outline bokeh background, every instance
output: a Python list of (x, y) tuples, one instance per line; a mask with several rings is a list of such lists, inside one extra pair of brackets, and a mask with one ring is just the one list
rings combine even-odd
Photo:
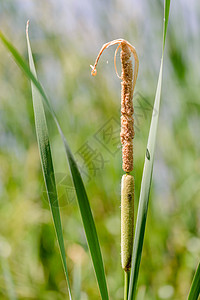
[[(39, 78), (51, 100), (66, 137), (81, 169), (95, 219), (103, 255), (110, 295), (110, 299), (123, 299), (123, 274), (120, 263), (120, 182), (123, 172), (121, 166), (121, 151), (119, 145), (120, 95), (120, 82), (115, 73), (113, 62), (115, 46), (106, 50), (99, 63), (97, 76), (93, 78), (90, 74), (89, 64), (93, 64), (100, 48), (105, 42), (118, 38), (125, 38), (136, 47), (140, 61), (139, 74), (134, 97), (135, 111), (134, 170), (136, 195), (135, 212), (136, 216), (141, 179), (149, 127), (153, 104), (158, 76), (162, 45), (163, 1), (159, 0), (154, 1), (74, 0), (0, 0), (0, 27), (27, 61), (27, 52), (25, 34), (26, 20), (30, 20), (30, 37)], [(200, 128), (200, 63), (199, 59), (200, 47), (200, 2), (196, 1), (177, 0), (172, 1), (165, 53), (161, 111), (160, 116), (151, 195), (138, 288), (138, 299), (175, 299), (179, 300), (186, 299), (194, 272), (200, 257), (200, 136), (199, 132)], [(15, 299), (11, 288), (12, 284), (18, 299), (59, 300), (68, 298), (65, 280), (48, 203), (45, 192), (36, 140), (30, 87), (30, 83), (0, 43), (0, 260), (0, 299)], [(62, 143), (51, 116), (47, 112), (47, 116), (59, 194), (62, 220), (70, 279), (75, 293), (81, 284), (81, 295), (76, 297), (83, 300), (100, 298), (91, 260)], [(118, 68), (121, 68), (118, 54)]]

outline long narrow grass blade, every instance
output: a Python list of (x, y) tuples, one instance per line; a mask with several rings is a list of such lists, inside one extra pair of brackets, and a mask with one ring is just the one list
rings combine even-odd
[(62, 131), (55, 114), (43, 89), (41, 85), (37, 79), (34, 75), (30, 70), (26, 63), (19, 53), (15, 48), (0, 31), (0, 37), (3, 43), (12, 55), (16, 62), (35, 86), (39, 92), (46, 105), (53, 117), (62, 138), (70, 168), (72, 176), (76, 191), (79, 206), (86, 235), (87, 240), (93, 263), (94, 268), (102, 299), (108, 300), (108, 293), (103, 262), (99, 243), (95, 225), (86, 191), (79, 171), (77, 165)]
[(200, 292), (200, 262), (195, 273), (192, 283), (190, 290), (189, 297), (188, 295), (188, 300), (197, 300), (199, 296)]
[(132, 261), (131, 270), (131, 275), (129, 287), (129, 293), (128, 300), (135, 299), (136, 295), (136, 289), (141, 259), (143, 245), (145, 230), (148, 207), (152, 175), (154, 158), (156, 137), (157, 131), (158, 122), (160, 105), (160, 101), (162, 81), (163, 63), (163, 58), (165, 42), (168, 22), (170, 5), (170, 0), (166, 0), (165, 3), (164, 21), (163, 38), (163, 48), (159, 76), (158, 80), (153, 112), (151, 122), (148, 140), (142, 179), (138, 210), (135, 235), (133, 247)]
[(168, 24), (169, 17), (170, 5), (170, 1), (172, 0), (165, 0), (164, 15), (164, 23), (163, 38), (163, 50), (162, 57), (164, 53), (165, 42), (166, 40), (166, 36)]
[[(57, 237), (63, 265), (66, 278), (68, 285), (69, 296), (71, 300), (72, 299), (69, 279), (67, 267), (62, 228), (60, 214), (55, 177), (50, 144), (45, 114), (42, 101), (41, 96), (34, 84), (33, 84), (31, 80), (32, 95), (33, 105), (34, 110), (35, 124), (37, 139), (42, 167), (47, 193), (52, 215)], [(37, 78), (36, 72), (33, 60), (28, 34), (28, 29), (27, 31), (27, 41), (29, 60), (30, 68), (35, 77)]]
[(109, 299), (104, 269), (102, 257), (99, 243), (95, 225), (92, 213), (87, 195), (81, 176), (79, 170), (72, 153), (64, 136), (59, 124), (57, 124), (65, 147), (73, 181), (75, 188), (77, 196), (80, 211), (84, 227), (87, 240), (91, 255), (95, 271), (102, 299), (108, 300)]

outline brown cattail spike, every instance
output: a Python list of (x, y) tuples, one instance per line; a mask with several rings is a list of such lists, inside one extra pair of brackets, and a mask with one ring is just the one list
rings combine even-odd
[(122, 146), (122, 150), (123, 170), (126, 172), (131, 172), (133, 169), (133, 146), (134, 130), (133, 123), (134, 125), (133, 114), (134, 110), (133, 109), (133, 68), (131, 58), (131, 51), (129, 47), (128, 47), (126, 43), (121, 43), (121, 57), (122, 69), (121, 80), (122, 78), (121, 86), (122, 84), (121, 93), (121, 134), (120, 132)]
[[(117, 76), (122, 80), (121, 85), (122, 85), (121, 94), (121, 134), (120, 132), (122, 147), (123, 170), (128, 173), (133, 170), (133, 145), (134, 131), (133, 124), (134, 126), (133, 111), (133, 96), (134, 88), (136, 83), (138, 72), (139, 62), (137, 54), (135, 48), (129, 43), (125, 40), (121, 39), (117, 39), (107, 43), (103, 45), (99, 53), (95, 62), (94, 66), (91, 65), (92, 70), (91, 73), (94, 77), (97, 74), (96, 67), (99, 59), (103, 51), (112, 45), (119, 44), (115, 52), (114, 61)], [(117, 72), (116, 63), (116, 54), (120, 47), (121, 49), (121, 56), (122, 72), (120, 77)], [(133, 74), (132, 58), (132, 53), (135, 60), (134, 70)]]

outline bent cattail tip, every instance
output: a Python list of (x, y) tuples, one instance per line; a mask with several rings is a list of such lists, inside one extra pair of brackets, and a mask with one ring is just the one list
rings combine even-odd
[(121, 187), (121, 259), (122, 267), (126, 272), (130, 270), (131, 264), (132, 251), (133, 243), (134, 218), (134, 178), (132, 175), (126, 174), (122, 176)]
[(91, 74), (92, 76), (96, 76), (97, 72), (97, 70), (93, 67), (95, 66), (90, 65), (90, 66), (92, 69)]

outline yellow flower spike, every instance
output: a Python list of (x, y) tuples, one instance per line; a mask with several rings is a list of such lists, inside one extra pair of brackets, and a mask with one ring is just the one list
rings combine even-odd
[(126, 272), (130, 270), (131, 264), (132, 251), (133, 243), (134, 218), (134, 178), (132, 175), (126, 174), (122, 176), (121, 187), (121, 259), (122, 267)]

